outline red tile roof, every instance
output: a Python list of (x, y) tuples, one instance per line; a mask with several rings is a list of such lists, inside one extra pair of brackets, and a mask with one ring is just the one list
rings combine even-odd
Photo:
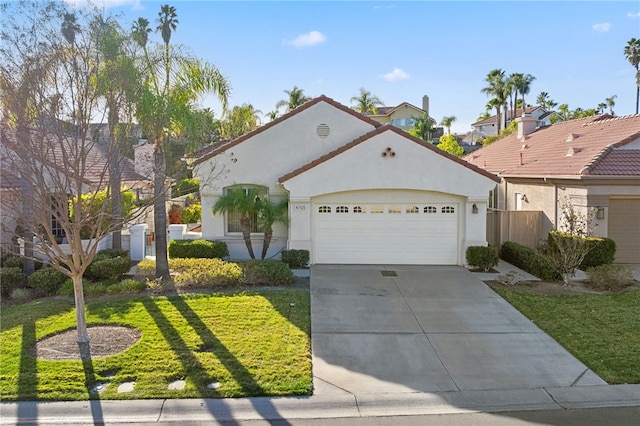
[[(497, 122), (497, 115), (493, 115), (485, 119), (480, 120), (472, 124), (472, 126), (475, 126), (488, 124), (492, 124)], [(522, 108), (516, 108), (518, 109), (508, 111), (508, 121), (518, 117), (522, 116)], [(540, 106), (530, 106), (525, 109), (526, 114), (530, 114), (534, 111), (540, 108)], [(549, 115), (551, 113), (547, 112), (543, 116)], [(501, 110), (501, 116), (504, 114)]]
[(393, 107), (378, 107), (376, 108), (377, 112), (376, 114), (368, 113), (365, 115), (370, 116), (383, 116), (390, 115), (395, 111), (404, 106), (410, 107), (417, 110), (422, 111), (423, 113), (427, 112), (420, 108), (405, 101), (398, 105)]
[(329, 153), (324, 155), (313, 161), (279, 178), (278, 182), (282, 183), (311, 169), (362, 143), (371, 138), (385, 132), (390, 131), (408, 139), (413, 142), (421, 146), (447, 158), (473, 171), (489, 178), (497, 182), (501, 181), (499, 177), (442, 150), (431, 144), (427, 143), (420, 139), (412, 136), (402, 130), (390, 125), (384, 125), (373, 130)]
[(491, 172), (505, 176), (513, 175), (532, 176), (576, 176), (593, 175), (640, 176), (640, 149), (618, 149), (632, 142), (640, 139), (640, 115), (625, 116), (613, 118), (609, 114), (562, 122), (538, 129), (521, 140), (514, 133), (464, 157), (467, 161)]
[(321, 102), (325, 102), (357, 118), (370, 124), (375, 127), (380, 127), (382, 124), (339, 103), (324, 95), (321, 95), (270, 122), (248, 133), (217, 147), (194, 161), (194, 165), (199, 164), (231, 148), (260, 133), (309, 108)]

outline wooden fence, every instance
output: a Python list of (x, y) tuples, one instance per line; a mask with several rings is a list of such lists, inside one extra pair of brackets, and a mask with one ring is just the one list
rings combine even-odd
[(542, 211), (511, 211), (492, 209), (487, 210), (487, 228), (486, 230), (487, 240), (490, 245), (500, 247), (505, 241), (512, 241), (533, 248), (537, 248), (543, 238), (542, 231)]

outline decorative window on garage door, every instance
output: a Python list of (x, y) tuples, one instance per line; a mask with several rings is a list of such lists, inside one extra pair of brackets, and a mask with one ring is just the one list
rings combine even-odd
[(402, 211), (401, 207), (395, 206), (392, 206), (388, 207), (388, 213), (393, 214), (400, 214)]
[(408, 206), (406, 209), (406, 213), (409, 214), (416, 214), (420, 212), (420, 210), (418, 206)]
[(384, 213), (384, 208), (381, 206), (372, 206), (371, 209), (371, 213), (374, 214), (379, 214)]
[(363, 207), (359, 206), (355, 206), (352, 211), (354, 212), (352, 213), (365, 213), (366, 211)]
[(329, 206), (319, 206), (318, 211), (320, 213), (331, 213), (331, 207)]
[(349, 208), (346, 206), (339, 206), (337, 207), (336, 208), (336, 213), (347, 213), (349, 212)]
[(427, 214), (433, 214), (437, 213), (437, 208), (434, 206), (426, 206), (423, 211)]
[(444, 206), (443, 208), (442, 206), (441, 212), (444, 214), (450, 214), (455, 213), (455, 208), (452, 206)]

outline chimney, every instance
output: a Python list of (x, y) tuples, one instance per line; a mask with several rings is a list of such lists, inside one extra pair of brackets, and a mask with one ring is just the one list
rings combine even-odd
[(522, 141), (531, 133), (536, 129), (537, 119), (531, 116), (522, 116), (524, 117), (519, 117), (515, 119), (518, 126), (517, 132), (517, 136), (518, 140)]
[(424, 95), (422, 99), (422, 108), (426, 113), (429, 118), (429, 97), (426, 95)]

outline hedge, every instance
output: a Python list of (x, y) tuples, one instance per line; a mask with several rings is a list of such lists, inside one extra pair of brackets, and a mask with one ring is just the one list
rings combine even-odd
[(249, 285), (283, 285), (295, 283), (295, 277), (288, 265), (280, 261), (274, 260), (252, 260), (245, 262), (240, 265), (243, 272), (240, 282)]
[(533, 249), (514, 242), (508, 241), (501, 246), (500, 253), (500, 257), (505, 261), (535, 276), (544, 280), (558, 280), (562, 278), (552, 267), (542, 254)]
[(0, 294), (5, 297), (10, 295), (11, 291), (19, 286), (24, 282), (25, 276), (23, 273), (22, 268), (18, 267), (2, 267), (0, 270)]
[(613, 263), (616, 251), (616, 244), (614, 240), (607, 238), (591, 238), (590, 240), (592, 245), (591, 249), (584, 259), (580, 266), (581, 270), (585, 270), (590, 267), (594, 267)]
[(169, 258), (216, 258), (220, 259), (229, 256), (228, 248), (225, 242), (218, 241), (198, 240), (172, 240), (169, 244), (168, 248)]
[(281, 260), (289, 266), (289, 268), (305, 268), (309, 266), (310, 255), (308, 250), (295, 250), (281, 250)]
[(36, 271), (28, 277), (28, 282), (29, 286), (47, 295), (55, 295), (64, 282), (66, 281), (67, 277), (66, 275), (50, 267)]
[(96, 255), (97, 260), (92, 261), (85, 271), (84, 277), (93, 280), (104, 280), (106, 279), (117, 280), (128, 272), (131, 267), (131, 260), (129, 256), (102, 259)]
[(497, 247), (491, 246), (471, 246), (467, 248), (466, 254), (466, 258), (468, 265), (481, 269), (484, 271), (489, 271), (493, 267), (497, 265), (499, 260), (499, 251)]

